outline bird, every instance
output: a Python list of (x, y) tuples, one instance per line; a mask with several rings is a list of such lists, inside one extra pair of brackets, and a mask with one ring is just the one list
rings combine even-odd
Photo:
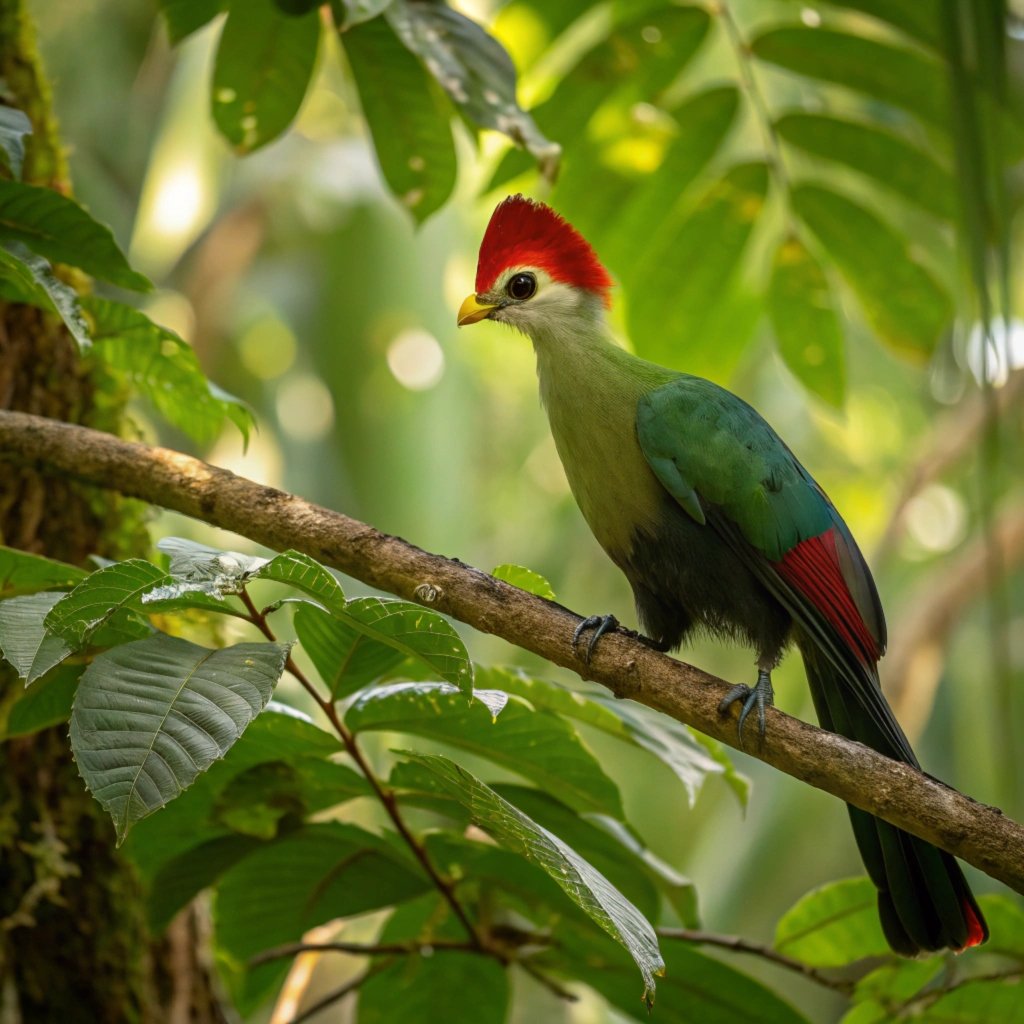
[[(719, 705), (723, 715), (738, 703), (740, 742), (746, 717), (756, 710), (760, 737), (765, 735), (765, 708), (773, 704), (772, 673), (791, 644), (801, 653), (820, 726), (919, 769), (917, 758), (882, 693), (876, 664), (886, 648), (886, 624), (877, 589), (854, 537), (827, 495), (764, 418), (741, 398), (708, 380), (645, 361), (619, 345), (607, 321), (613, 281), (588, 241), (548, 205), (516, 194), (497, 204), (482, 238), (473, 293), (460, 305), (458, 327), (488, 319), (525, 333), (535, 349), (540, 395), (571, 491), (595, 538), (630, 583), (646, 642), (666, 652), (699, 632), (745, 644), (756, 654), (757, 681), (732, 687)], [(893, 951), (906, 956), (949, 948), (958, 952), (988, 939), (988, 926), (957, 862), (949, 853), (848, 804), (855, 840), (875, 888), (882, 930)], [(594, 631), (580, 657), (588, 660), (601, 636), (619, 625), (614, 615), (584, 618), (570, 640), (575, 651), (587, 631)]]

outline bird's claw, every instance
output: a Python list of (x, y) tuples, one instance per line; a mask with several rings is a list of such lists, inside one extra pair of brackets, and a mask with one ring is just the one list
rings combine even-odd
[(738, 733), (741, 746), (743, 745), (743, 728), (747, 717), (753, 708), (757, 708), (759, 737), (763, 741), (766, 731), (765, 709), (774, 705), (774, 693), (769, 671), (759, 670), (757, 682), (754, 687), (743, 684), (737, 684), (730, 689), (718, 705), (719, 714), (726, 714), (733, 703), (743, 700), (738, 723)]
[[(594, 615), (581, 621), (574, 631), (572, 639), (572, 648), (575, 655), (581, 656), (585, 663), (589, 664), (592, 658), (593, 652), (600, 637), (609, 632), (619, 628), (619, 623), (614, 615), (609, 614), (604, 616)], [(578, 647), (582, 634), (589, 629), (594, 629), (594, 633), (582, 655), (579, 654)]]

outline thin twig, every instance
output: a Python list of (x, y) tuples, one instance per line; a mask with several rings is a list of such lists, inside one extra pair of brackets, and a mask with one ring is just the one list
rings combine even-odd
[(578, 1002), (579, 997), (547, 975), (527, 960), (516, 960), (515, 963), (538, 982), (562, 1000), (571, 1003)]
[(781, 953), (770, 947), (736, 936), (682, 928), (661, 928), (656, 931), (659, 937), (695, 944), (709, 945), (759, 957), (800, 975), (817, 984), (848, 995), (855, 989), (855, 980), (832, 977), (804, 962)]
[(428, 952), (446, 951), (479, 952), (478, 947), (471, 942), (436, 939), (428, 942), (420, 941), (412, 942), (368, 944), (336, 941), (324, 942), (299, 942), (286, 944), (266, 950), (251, 958), (248, 965), (255, 966), (278, 959), (284, 959), (309, 952), (336, 952), (354, 956), (403, 955), (416, 955)]
[(292, 1019), (291, 1024), (302, 1024), (321, 1011), (343, 999), (348, 995), (357, 990), (371, 978), (388, 967), (394, 961), (384, 960), (372, 965), (360, 975), (346, 983), (327, 995)]
[[(508, 959), (498, 950), (488, 947), (456, 896), (453, 885), (436, 870), (423, 845), (407, 826), (399, 810), (396, 795), (383, 785), (357, 743), (354, 735), (345, 725), (332, 701), (322, 698), (313, 684), (289, 655), (285, 664), (288, 670), (308, 692), (334, 728), (349, 754), (368, 782), (404, 841), (463, 926), (475, 948), (487, 952), (504, 964)], [(258, 610), (244, 587), (240, 593), (252, 623), (268, 640), (276, 641), (276, 637), (264, 613)]]

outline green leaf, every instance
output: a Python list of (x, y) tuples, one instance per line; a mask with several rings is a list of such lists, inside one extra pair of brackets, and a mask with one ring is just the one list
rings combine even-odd
[(721, 373), (722, 340), (711, 328), (718, 307), (729, 294), (752, 231), (761, 214), (768, 188), (768, 169), (761, 163), (737, 165), (711, 186), (690, 212), (668, 216), (643, 249), (636, 278), (644, 280), (644, 302), (631, 302), (627, 312), (631, 338), (643, 356), (672, 365), (685, 358), (688, 370), (695, 371), (703, 366), (713, 373)]
[(775, 122), (776, 131), (788, 143), (815, 156), (845, 165), (928, 212), (945, 220), (952, 220), (956, 214), (955, 183), (952, 175), (929, 154), (895, 133), (870, 125), (821, 114), (788, 113)]
[(405, 682), (376, 687), (360, 694), (345, 716), (346, 724), (355, 732), (375, 730), (415, 735), (459, 747), (535, 782), (575, 809), (597, 811), (621, 818), (623, 813), (619, 791), (569, 724), (554, 715), (532, 709), (525, 701), (513, 697), (496, 720), (481, 700), (468, 705), (460, 692), (447, 684)]
[(20, 736), (27, 736), (49, 727), (65, 722), (69, 717), (75, 692), (83, 669), (81, 665), (65, 665), (59, 667), (25, 691), (16, 701), (10, 709), (5, 726), (0, 726), (0, 738), (5, 740)]
[(471, 19), (443, 4), (425, 3), (414, 0), (394, 0), (383, 12), (394, 32), (407, 48), (419, 58), (454, 104), (473, 125), (502, 132), (536, 160), (546, 178), (553, 181), (557, 174), (561, 150), (559, 145), (545, 137), (531, 118), (518, 104), (516, 97), (516, 72), (510, 57), (502, 45)]
[(877, 890), (868, 878), (853, 878), (821, 886), (804, 896), (778, 921), (774, 944), (778, 951), (817, 967), (832, 967), (843, 966), (867, 957), (889, 956), (891, 952), (882, 932), (877, 913)]
[(448, 758), (405, 751), (405, 756), (433, 771), (457, 800), (469, 810), (474, 824), (490, 834), (503, 845), (543, 868), (581, 909), (630, 953), (643, 977), (645, 998), (652, 1002), (655, 989), (655, 975), (663, 973), (664, 967), (655, 933), (646, 919), (605, 877), (557, 837), (540, 826), (482, 782)]
[(134, 388), (148, 401), (167, 422), (205, 445), (218, 437), (226, 419), (234, 423), (247, 443), (255, 421), (251, 409), (241, 401), (212, 384), (204, 375), (194, 351), (189, 344), (173, 332), (154, 323), (144, 313), (122, 304), (91, 296), (85, 300), (85, 306), (95, 325), (93, 335), (98, 356), (108, 365), (126, 376)]
[(496, 962), (472, 953), (436, 950), (431, 956), (404, 956), (374, 975), (360, 987), (358, 998), (358, 1024), (392, 1024), (396, 1019), (396, 1007), (400, 1007), (400, 1018), (403, 1024), (504, 1024), (509, 1007), (509, 972)]
[(167, 574), (153, 564), (140, 559), (133, 559), (114, 563), (91, 574), (55, 604), (45, 617), (45, 628), (77, 649), (82, 646), (93, 633), (119, 611), (138, 609), (141, 605), (142, 595), (167, 578)]
[(95, 220), (73, 200), (49, 188), (0, 179), (0, 240), (21, 243), (40, 256), (52, 262), (80, 268), (91, 276), (137, 291), (149, 291), (153, 285), (143, 276), (132, 270), (108, 228)]
[(175, 45), (183, 41), (186, 37), (206, 24), (229, 6), (229, 0), (158, 0), (160, 8), (166, 22), (171, 43)]
[(305, 15), (319, 8), (322, 4), (322, 0), (274, 0), (276, 7), (286, 15), (294, 17)]
[(339, 917), (346, 917), (386, 907), (416, 897), (430, 887), (429, 879), (385, 840), (352, 825), (330, 822), (307, 826), (273, 843), (260, 846), (225, 873), (217, 885), (214, 909), (217, 945), (228, 966), (228, 982), (239, 1011), (248, 1015), (266, 998), (288, 970), (287, 961), (269, 963), (246, 970), (246, 963), (261, 950), (299, 939), (310, 928)]
[(935, 58), (873, 39), (824, 28), (793, 26), (770, 30), (752, 40), (749, 47), (757, 58), (799, 74), (852, 89), (881, 102), (907, 111), (927, 123), (944, 129), (948, 127), (947, 83), (942, 66)]
[(297, 607), (293, 621), (297, 638), (329, 690), (332, 700), (337, 700), (358, 690), (386, 675), (404, 660), (402, 652), (391, 646), (373, 639), (355, 629), (352, 625), (309, 603), (302, 603)]
[(342, 620), (372, 640), (386, 645), (427, 665), (431, 671), (458, 688), (466, 698), (473, 694), (474, 669), (465, 645), (458, 633), (443, 617), (416, 604), (393, 599), (365, 597), (347, 601), (342, 612), (334, 612)]
[(888, 1005), (905, 1003), (933, 980), (945, 967), (942, 957), (930, 957), (922, 960), (897, 959), (874, 970), (858, 980), (855, 995), (856, 1001), (870, 1001)]
[(525, 699), (537, 710), (546, 710), (563, 717), (573, 719), (641, 749), (648, 751), (673, 771), (683, 785), (692, 807), (707, 774), (724, 774), (728, 783), (745, 807), (749, 781), (735, 771), (729, 758), (715, 742), (693, 732), (684, 725), (634, 703), (608, 699), (598, 693), (584, 694), (547, 681), (529, 677), (517, 670), (495, 669), (479, 669), (476, 681), (482, 686), (515, 694)]
[(791, 237), (781, 243), (776, 252), (767, 297), (767, 305), (779, 352), (787, 366), (804, 386), (834, 407), (843, 408), (846, 390), (846, 370), (843, 333), (825, 272), (813, 255), (799, 239)]
[(977, 979), (965, 981), (931, 1003), (915, 1020), (928, 1024), (1024, 1024), (1024, 1001), (1019, 980), (999, 981), (987, 979)]
[(371, 20), (383, 12), (393, 0), (340, 0), (345, 15), (342, 27), (346, 29), (365, 21)]
[(446, 202), (454, 187), (456, 175), (456, 158), (450, 125), (451, 107), (435, 82), (412, 53), (406, 49), (383, 18), (376, 18), (357, 25), (343, 34), (342, 41), (359, 93), (363, 111), (383, 176), (392, 193), (412, 214), (417, 223), (421, 223)]
[(0, 291), (20, 302), (25, 302), (55, 313), (59, 316), (82, 351), (88, 350), (92, 343), (89, 326), (82, 314), (77, 293), (55, 276), (49, 263), (19, 243), (7, 242), (0, 245)]
[(212, 83), (211, 106), (213, 118), (220, 132), (239, 154), (248, 154), (274, 140), (289, 126), (299, 111), (311, 80), (319, 45), (320, 19), (316, 10), (298, 18), (284, 14), (269, 0), (246, 0), (230, 9), (216, 54)]
[(986, 894), (979, 897), (979, 905), (989, 925), (990, 938), (985, 947), (985, 952), (1000, 953), (1020, 959), (1024, 959), (1024, 909), (1010, 897), (991, 894)]
[(493, 569), (491, 575), (500, 580), (547, 600), (555, 600), (555, 594), (548, 580), (542, 575), (522, 566), (513, 564), (502, 564)]
[[(655, 1014), (663, 1024), (752, 1024), (808, 1024), (807, 1019), (768, 987), (719, 960), (703, 954), (684, 944), (666, 940), (664, 946), (666, 968), (665, 977), (659, 981), (660, 999)], [(639, 1004), (635, 984), (624, 960), (620, 957), (610, 962), (596, 949), (591, 957), (575, 957), (581, 966), (578, 977), (604, 996), (612, 1005), (632, 1019), (647, 1021), (649, 1017)]]
[(222, 757), (266, 704), (284, 668), (290, 645), (271, 643), (244, 643), (213, 651), (180, 638), (158, 634), (150, 638), (118, 646), (99, 655), (82, 675), (71, 718), (71, 745), (83, 779), (113, 819), (119, 843), (133, 824), (174, 799), (216, 760)]
[(801, 184), (792, 190), (792, 204), (795, 211), (815, 234), (859, 299), (869, 323), (884, 342), (902, 354), (921, 359), (930, 355), (952, 319), (953, 309), (950, 297), (923, 265), (911, 256), (905, 239), (875, 215), (847, 198), (822, 186)]
[(65, 597), (65, 593), (46, 591), (0, 601), (0, 651), (27, 685), (33, 682), (61, 662), (72, 652), (72, 648), (60, 637), (49, 634), (44, 624), (45, 616), (55, 604)]
[(71, 565), (9, 547), (0, 546), (0, 599), (47, 590), (70, 588), (88, 575), (85, 570)]
[(292, 548), (276, 555), (248, 575), (246, 580), (265, 580), (285, 584), (310, 596), (327, 610), (337, 614), (350, 614), (349, 609), (353, 602), (345, 602), (343, 590), (334, 575), (313, 558)]
[[(941, 46), (940, 15), (940, 0), (829, 0), (838, 7), (866, 13), (900, 30), (920, 42), (937, 49)], [(797, 0), (802, 4), (806, 0)]]
[(32, 124), (28, 117), (20, 110), (0, 104), (0, 159), (15, 179), (20, 179), (22, 171), (25, 150), (24, 137), (32, 133)]
[[(306, 764), (310, 760), (330, 764), (326, 759), (343, 749), (338, 739), (316, 726), (303, 715), (284, 705), (271, 701), (263, 712), (249, 726), (223, 759), (214, 763), (181, 797), (165, 807), (160, 814), (149, 816), (134, 827), (123, 847), (148, 882), (172, 859), (209, 840), (231, 833), (217, 818), (220, 794), (232, 780), (263, 764), (286, 762), (294, 768), (300, 778), (308, 782)], [(340, 803), (345, 797), (336, 795), (333, 803)], [(313, 804), (303, 796), (308, 811)]]

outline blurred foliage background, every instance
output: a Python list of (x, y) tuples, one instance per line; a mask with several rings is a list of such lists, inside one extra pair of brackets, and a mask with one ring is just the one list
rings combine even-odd
[[(1024, 764), (1013, 744), (1024, 720), (1024, 481), (1021, 451), (1024, 330), (1008, 313), (1021, 281), (998, 276), (1014, 243), (1019, 174), (1002, 190), (988, 187), (1024, 150), (1020, 113), (1022, 44), (1012, 10), (1003, 81), (994, 82), (967, 130), (949, 117), (940, 3), (735, 0), (727, 5), (460, 0), (451, 5), (488, 27), (516, 62), (519, 99), (545, 137), (563, 145), (562, 172), (553, 186), (528, 154), (456, 117), (449, 150), (444, 102), (431, 96), (441, 133), (410, 141), (402, 133), (402, 82), (374, 63), (370, 39), (345, 58), (337, 36), (323, 31), (310, 85), (291, 129), (267, 146), (241, 131), (229, 146), (216, 55), (223, 15), (173, 47), (153, 5), (78, 0), (32, 0), (79, 199), (112, 228), (136, 268), (157, 282), (145, 312), (191, 341), (206, 374), (254, 407), (260, 427), (245, 452), (232, 426), (196, 454), (483, 568), (512, 561), (544, 573), (562, 603), (584, 614), (611, 611), (633, 625), (629, 588), (592, 539), (570, 496), (537, 398), (532, 353), (526, 341), (491, 323), (459, 335), (453, 313), (472, 286), (478, 240), (494, 202), (516, 189), (551, 202), (591, 239), (619, 282), (613, 318), (640, 355), (719, 381), (759, 408), (824, 486), (858, 537), (878, 580), (893, 638), (882, 679), (927, 771), (1018, 818), (1024, 815)], [(745, 817), (719, 781), (708, 786), (694, 811), (666, 804), (672, 775), (644, 773), (623, 796), (651, 848), (695, 879), (706, 927), (767, 939), (779, 914), (815, 884), (861, 872), (841, 804), (740, 754), (735, 758), (755, 785)], [(704, 643), (683, 656), (726, 679), (750, 677), (749, 653)], [(791, 657), (776, 676), (780, 707), (814, 720), (800, 665)], [(554, 670), (490, 637), (467, 635), (471, 653), (485, 663), (519, 663), (542, 675)], [(139, 406), (134, 417), (140, 436), (197, 451)], [(956, 240), (972, 187), (982, 264)], [(830, 997), (797, 978), (789, 997), (828, 1017)], [(153, 529), (246, 549), (167, 515)], [(992, 329), (979, 328), (980, 283), (991, 289)], [(967, 46), (973, 75), (988, 74), (985, 51)], [(373, 124), (376, 88), (396, 120)], [(577, 1020), (601, 1020), (599, 1007), (556, 1011)]]

